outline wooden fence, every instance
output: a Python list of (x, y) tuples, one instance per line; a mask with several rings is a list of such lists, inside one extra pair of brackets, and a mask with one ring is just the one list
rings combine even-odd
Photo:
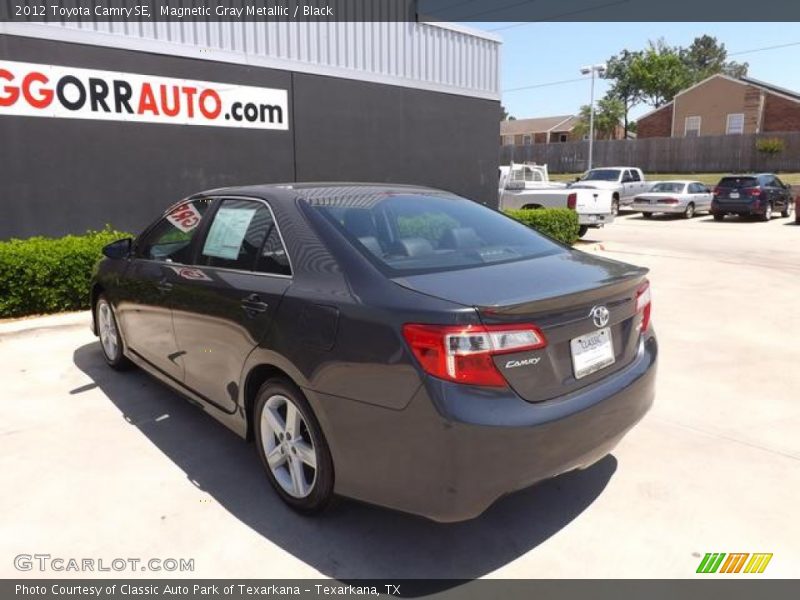
[[(782, 133), (711, 136), (687, 138), (648, 138), (624, 140), (599, 140), (594, 143), (593, 154), (593, 167), (622, 165), (641, 167), (645, 172), (668, 173), (732, 172), (756, 171), (779, 172), (800, 172), (800, 132)], [(500, 165), (508, 165), (510, 161), (519, 162), (529, 161), (547, 165), (551, 173), (576, 173), (586, 170), (588, 161), (588, 141), (525, 145), (500, 147)], [(757, 140), (765, 138), (776, 138), (783, 141), (784, 147), (780, 152), (771, 155), (757, 150)]]

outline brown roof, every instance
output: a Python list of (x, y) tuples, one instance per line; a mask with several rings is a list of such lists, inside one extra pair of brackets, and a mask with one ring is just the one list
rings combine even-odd
[(579, 119), (573, 115), (560, 115), (560, 116), (520, 119), (505, 121), (501, 121), (500, 126), (500, 131), (501, 135), (515, 135), (522, 134), (541, 133), (551, 131), (567, 131), (572, 129)]

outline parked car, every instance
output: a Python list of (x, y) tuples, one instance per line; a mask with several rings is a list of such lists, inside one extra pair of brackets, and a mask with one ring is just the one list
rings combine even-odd
[(681, 214), (686, 218), (693, 218), (698, 211), (703, 212), (710, 212), (713, 195), (710, 189), (699, 181), (677, 180), (675, 181), (662, 181), (653, 185), (649, 192), (636, 196), (631, 206), (632, 210), (641, 212), (644, 218), (651, 218), (656, 213)]
[(579, 236), (583, 237), (590, 228), (599, 228), (614, 221), (614, 214), (612, 210), (612, 194), (609, 190), (586, 189), (568, 189), (565, 183), (550, 182), (547, 166), (525, 163), (511, 163), (511, 166), (501, 166), (499, 176), (499, 209), (504, 210), (535, 209), (542, 208), (566, 208), (576, 211), (579, 223)]
[(712, 207), (711, 211), (715, 220), (722, 221), (726, 215), (731, 214), (742, 216), (758, 216), (764, 221), (769, 221), (775, 212), (780, 212), (782, 217), (790, 217), (794, 209), (794, 198), (790, 186), (783, 183), (775, 174), (767, 173), (751, 174), (731, 175), (723, 177), (714, 189)]
[(645, 180), (645, 176), (641, 169), (632, 167), (606, 167), (590, 169), (569, 187), (575, 189), (587, 188), (609, 190), (612, 194), (612, 206), (614, 214), (618, 214), (620, 207), (626, 207), (633, 203), (636, 196), (649, 190), (651, 184)]
[(449, 193), (421, 187), (368, 184), (289, 184), (226, 188), (197, 194), (170, 208), (134, 240), (122, 239), (106, 247), (92, 282), (93, 325), (107, 363), (116, 370), (133, 363), (177, 391), (244, 438), (252, 439), (273, 488), (288, 505), (302, 512), (320, 511), (335, 493), (447, 522), (475, 517), (501, 496), (564, 472), (592, 464), (608, 453), (653, 403), (657, 354), (646, 269), (589, 255), (558, 244), (494, 210)]

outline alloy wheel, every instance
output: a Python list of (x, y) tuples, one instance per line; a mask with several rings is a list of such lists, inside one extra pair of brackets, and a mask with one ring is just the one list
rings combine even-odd
[(116, 360), (119, 349), (119, 337), (113, 315), (110, 306), (106, 300), (99, 300), (97, 311), (99, 336), (104, 352), (109, 360)]
[(315, 443), (305, 418), (300, 410), (290, 399), (283, 395), (277, 394), (267, 399), (261, 414), (261, 441), (268, 466), (275, 479), (285, 492), (295, 498), (304, 498), (310, 495), (314, 488), (317, 478), (317, 455)]

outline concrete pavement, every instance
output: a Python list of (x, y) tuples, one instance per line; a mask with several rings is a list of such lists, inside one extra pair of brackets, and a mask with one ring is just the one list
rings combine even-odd
[(598, 254), (650, 267), (654, 300), (653, 317), (662, 348), (656, 406), (608, 458), (585, 471), (565, 475), (503, 499), (479, 519), (465, 523), (445, 525), (343, 500), (319, 519), (303, 518), (284, 508), (270, 489), (252, 448), (201, 412), (139, 371), (116, 373), (106, 367), (88, 327), (88, 313), (0, 323), (0, 478), (0, 576), (81, 576), (85, 573), (18, 573), (12, 562), (19, 553), (44, 553), (65, 557), (194, 558), (195, 570), (173, 576), (270, 578), (287, 577), (448, 577), (691, 577), (705, 552), (771, 552), (775, 554), (763, 577), (796, 576), (800, 557), (800, 526), (796, 511), (800, 490), (800, 320), (796, 317), (800, 287), (800, 229), (779, 218), (770, 223), (655, 218), (652, 222), (628, 215), (604, 230), (590, 231), (584, 244)]

